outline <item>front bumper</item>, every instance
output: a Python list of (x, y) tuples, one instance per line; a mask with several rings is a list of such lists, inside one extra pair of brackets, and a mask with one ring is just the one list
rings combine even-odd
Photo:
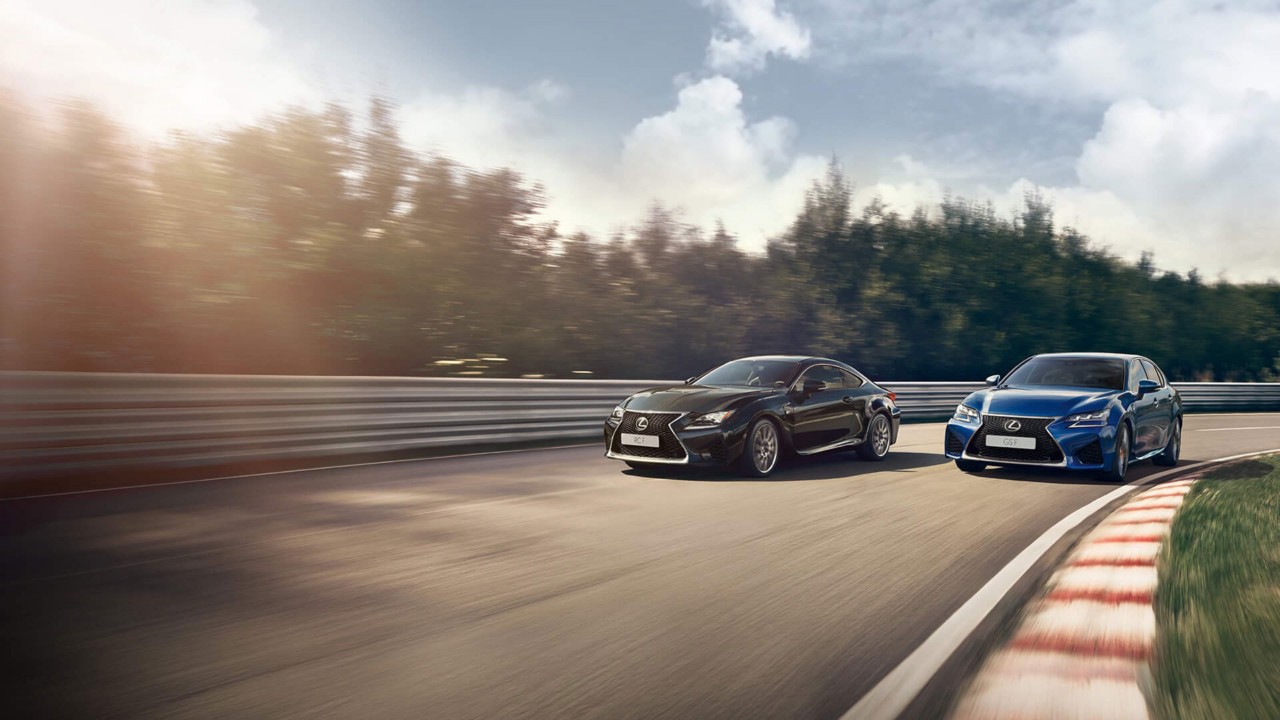
[(1056, 445), (1057, 455), (1047, 459), (1027, 456), (1019, 457), (1017, 453), (985, 446), (983, 434), (979, 432), (992, 418), (984, 414), (977, 422), (961, 421), (953, 418), (947, 423), (944, 447), (946, 456), (953, 459), (962, 459), (996, 465), (1008, 465), (1054, 467), (1072, 470), (1099, 470), (1110, 466), (1115, 452), (1116, 429), (1110, 425), (1074, 428), (1058, 419), (1042, 418), (1029, 418), (1025, 420), (1051, 420), (1042, 430), (1047, 439)]
[[(721, 426), (687, 428), (690, 419), (687, 414), (669, 413), (645, 413), (627, 410), (621, 423), (606, 419), (603, 429), (603, 438), (608, 458), (639, 463), (702, 466), (725, 466), (735, 461), (742, 453), (745, 428), (727, 429)], [(621, 442), (621, 432), (635, 432), (632, 415), (642, 415), (652, 418), (665, 415), (676, 415), (658, 432), (646, 432), (662, 437), (661, 447), (655, 450), (625, 445)]]

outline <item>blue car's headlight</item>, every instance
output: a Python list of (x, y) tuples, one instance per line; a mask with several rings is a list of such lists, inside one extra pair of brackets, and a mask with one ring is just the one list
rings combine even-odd
[(718, 411), (704, 414), (694, 418), (686, 427), (703, 427), (719, 425), (731, 415), (733, 411)]
[(1099, 427), (1105, 425), (1109, 414), (1108, 410), (1104, 409), (1098, 411), (1074, 414), (1065, 418), (1064, 421), (1070, 424), (1074, 427)]
[(980, 419), (980, 415), (979, 411), (962, 403), (957, 406), (954, 415), (954, 419), (965, 422), (976, 422)]

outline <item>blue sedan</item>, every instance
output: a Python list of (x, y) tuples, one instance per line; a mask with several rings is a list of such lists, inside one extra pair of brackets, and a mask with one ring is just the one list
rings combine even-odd
[(1005, 376), (988, 377), (988, 388), (972, 393), (957, 408), (946, 429), (945, 452), (963, 472), (979, 472), (989, 465), (1029, 465), (1095, 472), (1114, 483), (1122, 481), (1131, 463), (1149, 458), (1159, 465), (1176, 466), (1180, 451), (1183, 407), (1179, 392), (1168, 383), (1162, 371), (1150, 360), (1140, 356), (1103, 353), (1040, 354), (1024, 360)]

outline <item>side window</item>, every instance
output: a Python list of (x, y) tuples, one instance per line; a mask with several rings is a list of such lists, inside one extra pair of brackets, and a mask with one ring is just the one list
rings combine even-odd
[(844, 381), (844, 388), (849, 389), (853, 389), (861, 387), (865, 381), (864, 379), (854, 374), (843, 370), (840, 371)]
[(1154, 380), (1159, 383), (1162, 387), (1166, 385), (1165, 379), (1157, 367), (1150, 361), (1142, 358), (1141, 362), (1147, 378)]
[(821, 381), (825, 383), (828, 389), (838, 388), (842, 387), (843, 379), (840, 371), (836, 368), (826, 365), (819, 365), (811, 368), (804, 374), (803, 379), (808, 380), (812, 379)]
[(1128, 389), (1133, 392), (1137, 392), (1139, 380), (1146, 379), (1147, 376), (1143, 370), (1142, 365), (1139, 361), (1135, 360), (1130, 362), (1128, 382)]

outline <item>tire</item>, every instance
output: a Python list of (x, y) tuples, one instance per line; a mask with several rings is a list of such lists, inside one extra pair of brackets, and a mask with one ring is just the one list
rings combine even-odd
[(749, 426), (744, 440), (743, 450), (738, 462), (739, 469), (742, 474), (749, 477), (766, 477), (776, 469), (783, 447), (781, 435), (777, 425), (767, 418), (759, 418)]
[(865, 441), (857, 446), (857, 454), (861, 459), (869, 461), (883, 461), (889, 452), (892, 438), (892, 430), (891, 423), (888, 417), (882, 413), (878, 413), (872, 419), (866, 433)]
[(1101, 478), (1107, 482), (1116, 483), (1122, 483), (1128, 470), (1131, 448), (1130, 430), (1127, 424), (1121, 423), (1117, 431), (1116, 450), (1113, 454), (1111, 467), (1101, 472)]
[(962, 459), (956, 459), (955, 462), (956, 466), (961, 472), (972, 473), (980, 472), (986, 469), (987, 465), (985, 463), (978, 461)]
[(1180, 456), (1182, 425), (1182, 421), (1179, 417), (1175, 422), (1170, 438), (1163, 452), (1153, 458), (1153, 463), (1160, 466), (1172, 467), (1177, 465)]

